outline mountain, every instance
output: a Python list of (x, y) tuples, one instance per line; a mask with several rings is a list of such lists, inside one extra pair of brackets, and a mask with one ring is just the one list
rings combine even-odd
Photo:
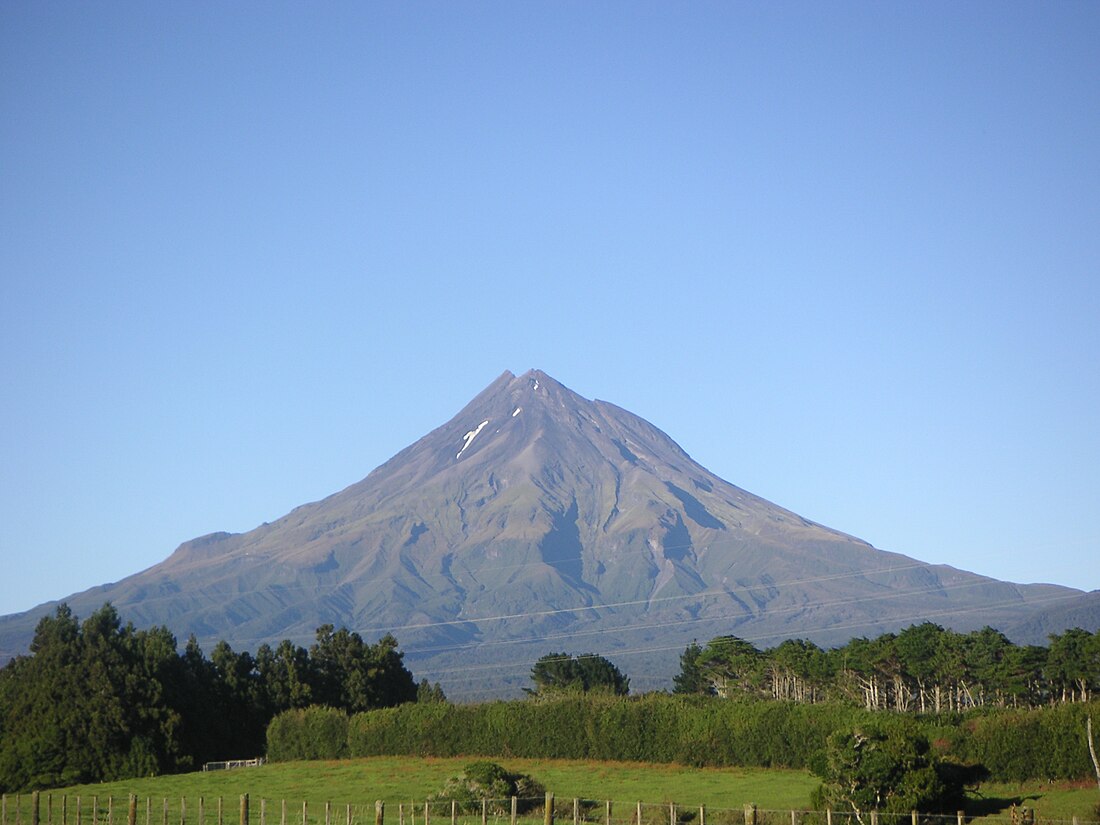
[[(287, 638), (306, 645), (322, 623), (348, 626), (369, 639), (393, 631), (416, 677), (440, 681), (451, 696), (470, 698), (508, 695), (527, 683), (532, 661), (549, 650), (599, 651), (630, 675), (635, 690), (668, 687), (686, 643), (732, 632), (765, 648), (793, 635), (832, 645), (928, 619), (961, 630), (1036, 622), (1043, 609), (1083, 595), (1067, 587), (1008, 583), (891, 553), (806, 519), (730, 484), (692, 460), (674, 441), (650, 423), (610, 403), (584, 399), (537, 369), (518, 377), (506, 371), (451, 419), (346, 489), (244, 534), (217, 533), (185, 542), (163, 562), (127, 578), (64, 599), (82, 617), (109, 600), (138, 627), (166, 624), (181, 641), (194, 633), (207, 650), (221, 638), (239, 649)], [(0, 619), (0, 651), (23, 651), (45, 606)]]

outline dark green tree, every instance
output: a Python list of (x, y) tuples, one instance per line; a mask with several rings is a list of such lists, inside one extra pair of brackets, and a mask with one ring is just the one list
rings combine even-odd
[(447, 701), (444, 691), (438, 682), (431, 684), (425, 677), (417, 686), (417, 694), (416, 701), (419, 703), (443, 703)]
[(738, 693), (751, 694), (758, 692), (764, 661), (761, 652), (757, 648), (747, 641), (735, 636), (728, 635), (713, 638), (701, 652), (697, 660), (698, 665), (705, 679), (710, 683), (712, 692), (720, 697), (728, 698)]
[(680, 694), (713, 694), (711, 683), (705, 676), (699, 663), (699, 659), (702, 653), (702, 647), (695, 640), (685, 648), (680, 657), (681, 670), (673, 679), (673, 693)]
[(899, 814), (914, 810), (924, 813), (945, 813), (963, 807), (966, 785), (979, 781), (987, 773), (979, 766), (965, 766), (939, 759), (932, 753), (927, 737), (910, 724), (887, 729), (873, 726), (835, 732), (828, 737), (824, 761), (814, 769), (824, 781), (815, 798), (815, 804), (833, 810), (850, 810), (861, 824), (872, 810)]
[(564, 652), (544, 654), (533, 666), (531, 676), (536, 686), (533, 690), (527, 689), (528, 694), (543, 695), (556, 692), (605, 692), (616, 695), (626, 695), (629, 691), (629, 680), (617, 667), (604, 657), (590, 653), (573, 656)]

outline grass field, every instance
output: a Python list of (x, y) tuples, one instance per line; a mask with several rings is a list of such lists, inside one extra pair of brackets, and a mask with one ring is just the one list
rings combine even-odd
[[(139, 825), (217, 825), (217, 799), (223, 799), (224, 825), (238, 822), (239, 796), (249, 794), (252, 823), (259, 823), (260, 800), (265, 800), (266, 825), (281, 825), (283, 799), (287, 805), (286, 825), (303, 825), (303, 801), (307, 809), (306, 825), (325, 825), (325, 803), (330, 803), (330, 825), (374, 825), (374, 800), (386, 801), (386, 825), (398, 825), (400, 803), (407, 825), (423, 825), (422, 802), (473, 759), (377, 757), (357, 760), (283, 763), (225, 771), (185, 774), (69, 788), (42, 800), (41, 822), (61, 823), (61, 796), (66, 796), (66, 825), (75, 825), (75, 797), (79, 796), (84, 810), (80, 825), (107, 825), (108, 799), (112, 800), (111, 825), (126, 823), (126, 799), (131, 792), (139, 797)], [(678, 825), (697, 825), (697, 807), (706, 805), (706, 825), (744, 825), (744, 806), (753, 803), (762, 812), (758, 825), (791, 825), (790, 810), (805, 811), (818, 780), (806, 771), (773, 769), (704, 769), (672, 765), (520, 759), (498, 759), (508, 770), (532, 775), (556, 795), (558, 821), (572, 825), (572, 798), (598, 801), (580, 812), (587, 823), (605, 823), (604, 800), (612, 800), (613, 825), (631, 825), (638, 801), (644, 802), (643, 825), (669, 825), (669, 802), (678, 804)], [(985, 786), (967, 813), (990, 822), (1008, 819), (1012, 803), (1034, 809), (1040, 822), (1077, 819), (1082, 823), (1096, 819), (1094, 807), (1100, 798), (1095, 782)], [(9, 794), (5, 825), (30, 825), (26, 796), (17, 805)], [(449, 825), (449, 808), (433, 809), (430, 824)], [(91, 820), (91, 798), (99, 800), (96, 820)], [(816, 817), (798, 816), (798, 825), (811, 825)], [(909, 825), (908, 818), (898, 824), (883, 818), (880, 825)], [(418, 801), (416, 819), (411, 818), (412, 801)], [(197, 817), (201, 804), (205, 812), (202, 824)], [(479, 815), (466, 822), (481, 823)]]

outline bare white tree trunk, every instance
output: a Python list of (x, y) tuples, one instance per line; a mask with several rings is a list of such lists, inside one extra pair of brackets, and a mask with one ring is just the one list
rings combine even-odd
[(1087, 718), (1087, 735), (1090, 754), (1094, 767), (1095, 772), (1097, 777), (1098, 789), (1100, 789), (1100, 761), (1098, 761), (1096, 750), (1093, 740), (1091, 714)]

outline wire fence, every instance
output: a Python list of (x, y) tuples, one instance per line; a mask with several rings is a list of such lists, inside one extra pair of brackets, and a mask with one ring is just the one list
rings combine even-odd
[(375, 801), (367, 803), (347, 803), (252, 799), (247, 794), (233, 799), (193, 797), (112, 797), (59, 795), (43, 793), (4, 795), (0, 799), (0, 825), (967, 825), (972, 822), (987, 825), (1100, 825), (1100, 820), (1085, 818), (1062, 819), (1045, 816), (1037, 809), (1014, 806), (1002, 812), (969, 818), (962, 812), (952, 815), (840, 811), (770, 810), (748, 805), (738, 809), (672, 804), (547, 797), (477, 800)]

